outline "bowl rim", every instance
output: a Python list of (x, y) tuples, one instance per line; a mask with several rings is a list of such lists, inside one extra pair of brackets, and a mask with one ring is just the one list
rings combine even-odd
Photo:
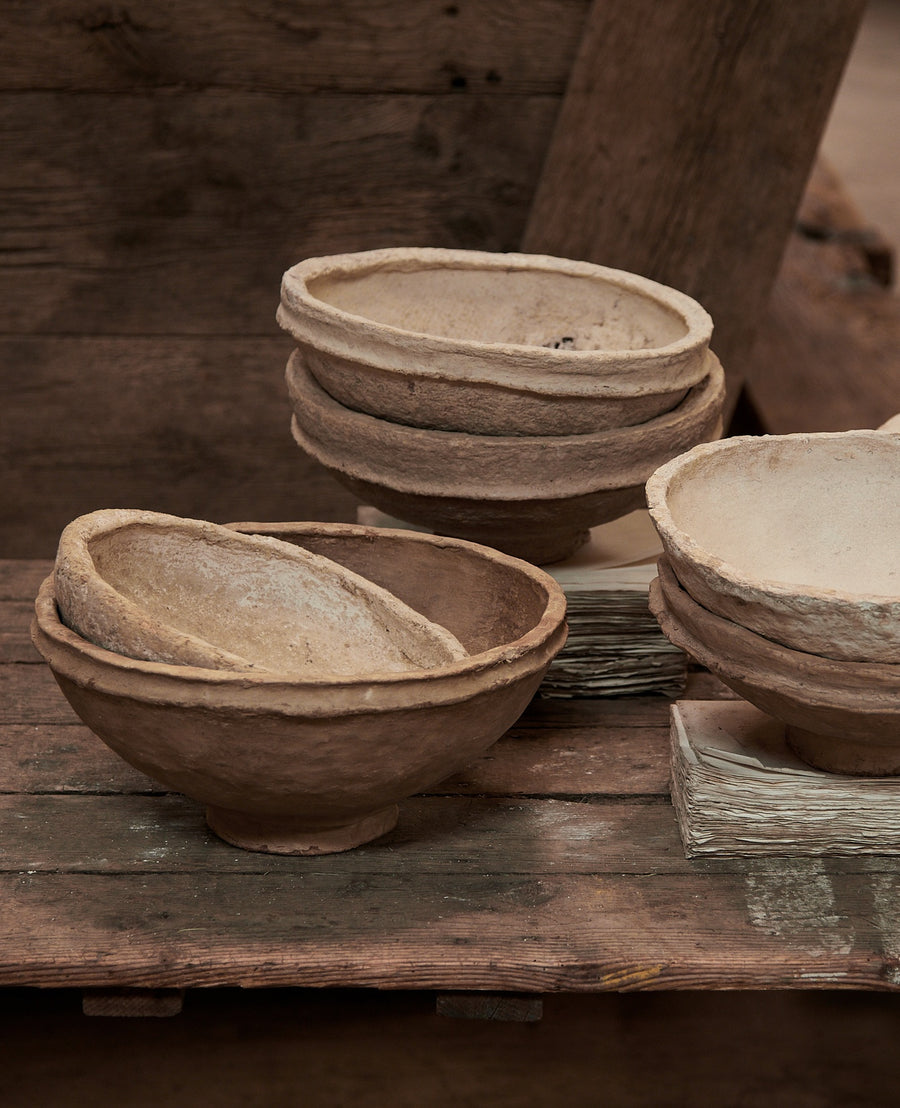
[[(222, 670), (136, 659), (110, 651), (85, 639), (62, 623), (57, 608), (52, 573), (43, 581), (36, 597), (32, 639), (37, 631), (62, 650), (117, 674), (139, 674), (171, 681), (178, 685), (237, 691), (247, 689), (308, 693), (347, 689), (364, 693), (366, 689), (396, 690), (453, 684), (459, 679), (485, 672), (503, 664), (510, 667), (507, 675), (511, 681), (521, 675), (513, 664), (534, 653), (565, 629), (566, 597), (561, 587), (549, 573), (522, 560), (470, 541), (399, 529), (352, 524), (292, 521), (264, 524), (271, 528), (276, 526), (283, 532), (342, 535), (376, 538), (381, 535), (435, 547), (461, 549), (487, 561), (498, 562), (528, 578), (544, 590), (546, 601), (539, 621), (518, 639), (440, 666), (400, 673), (373, 671), (357, 678), (323, 679), (298, 679), (285, 674), (259, 672), (254, 670)], [(253, 524), (226, 525), (237, 531)], [(58, 669), (55, 658), (50, 668)], [(358, 710), (366, 711), (364, 702)]]
[[(349, 469), (347, 457), (335, 450), (330, 433), (322, 438), (323, 423), (319, 416), (322, 411), (347, 420), (375, 443), (390, 435), (396, 445), (413, 451), (431, 453), (437, 443), (467, 447), (474, 443), (501, 456), (508, 450), (511, 462), (520, 461), (523, 448), (533, 450), (537, 458), (545, 460), (553, 453), (583, 455), (599, 449), (614, 452), (618, 446), (635, 442), (637, 435), (648, 433), (667, 437), (685, 433), (697, 423), (713, 423), (712, 431), (720, 433), (722, 404), (725, 391), (725, 374), (719, 361), (711, 351), (708, 356), (706, 377), (692, 387), (675, 407), (638, 425), (608, 428), (592, 433), (559, 435), (485, 435), (417, 427), (394, 422), (346, 407), (329, 395), (306, 366), (301, 352), (297, 349), (290, 355), (285, 373), (293, 411), (292, 432), (299, 445), (327, 467), (369, 481), (386, 484), (404, 494), (463, 498), (476, 496), (485, 503), (535, 499), (533, 478), (506, 480), (501, 495), (483, 487), (476, 474), (458, 476), (459, 489), (450, 491), (446, 482), (417, 479), (414, 483), (395, 472), (386, 473), (381, 465), (369, 475), (359, 474), (357, 465)], [(555, 497), (543, 495), (537, 499), (569, 499), (574, 495), (643, 485), (647, 478), (647, 462), (642, 460), (610, 473), (607, 466), (587, 465), (587, 473)], [(320, 433), (312, 436), (298, 418), (298, 409), (316, 413), (315, 423)], [(669, 457), (672, 447), (659, 445), (657, 452)], [(302, 382), (303, 392), (298, 392), (297, 381)], [(310, 407), (310, 396), (316, 407)]]
[[(662, 357), (679, 359), (709, 345), (713, 329), (712, 317), (697, 301), (685, 293), (644, 276), (590, 262), (537, 254), (426, 247), (392, 247), (308, 258), (288, 268), (282, 276), (278, 322), (301, 341), (307, 341), (314, 331), (321, 341), (320, 327), (330, 328), (336, 324), (353, 330), (355, 336), (379, 337), (401, 346), (412, 341), (440, 355), (456, 355), (470, 361), (488, 351), (504, 354), (526, 364), (537, 361), (545, 373), (549, 368), (581, 374), (603, 363), (624, 367)], [(667, 344), (642, 349), (588, 350), (563, 350), (521, 343), (486, 342), (455, 338), (397, 327), (340, 309), (310, 293), (309, 281), (329, 276), (361, 276), (382, 268), (403, 272), (448, 268), (465, 271), (531, 271), (598, 280), (654, 303), (682, 319), (687, 333)]]
[(727, 561), (704, 548), (677, 524), (668, 503), (668, 495), (676, 478), (688, 476), (697, 463), (717, 454), (733, 453), (746, 449), (766, 450), (784, 442), (799, 445), (821, 442), (894, 440), (900, 453), (900, 434), (870, 429), (856, 429), (836, 432), (800, 432), (783, 435), (736, 436), (699, 444), (662, 465), (651, 475), (646, 484), (646, 495), (649, 512), (671, 561), (683, 562), (698, 573), (712, 573), (729, 587), (729, 595), (752, 588), (756, 602), (764, 605), (768, 599), (787, 603), (801, 599), (832, 606), (848, 605), (862, 607), (896, 607), (900, 615), (900, 595), (852, 592), (813, 586), (799, 586), (769, 578), (751, 577)]

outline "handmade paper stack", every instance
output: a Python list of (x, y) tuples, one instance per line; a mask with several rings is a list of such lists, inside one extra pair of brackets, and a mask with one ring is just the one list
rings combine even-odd
[[(656, 558), (662, 548), (646, 511), (636, 511), (613, 522), (592, 528), (590, 541), (566, 561), (544, 567), (562, 586), (567, 598), (569, 634), (566, 644), (554, 660), (539, 690), (543, 696), (562, 698), (621, 695), (658, 692), (674, 697), (685, 689), (687, 656), (664, 636), (648, 607), (648, 588), (656, 573)], [(358, 522), (372, 526), (419, 529), (370, 507), (358, 508)]]
[(785, 741), (784, 725), (744, 701), (683, 701), (671, 706), (672, 795), (686, 855), (759, 855), (890, 854), (900, 852), (900, 779), (893, 777), (856, 777), (824, 772), (811, 767), (792, 752)]

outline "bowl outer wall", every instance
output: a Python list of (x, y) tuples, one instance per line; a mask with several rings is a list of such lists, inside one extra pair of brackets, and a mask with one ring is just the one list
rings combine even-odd
[(853, 596), (765, 580), (754, 580), (705, 549), (677, 524), (667, 500), (675, 481), (689, 479), (692, 467), (721, 451), (751, 449), (784, 440), (803, 443), (832, 439), (844, 441), (884, 434), (876, 431), (847, 432), (777, 436), (745, 436), (700, 444), (656, 469), (646, 486), (648, 508), (670, 564), (683, 588), (705, 609), (787, 647), (842, 661), (900, 663), (900, 598)]
[[(418, 681), (391, 681), (297, 688), (288, 682), (124, 659), (87, 643), (59, 623), (49, 578), (37, 600), (33, 636), (69, 701), (86, 724), (126, 760), (164, 784), (211, 805), (268, 814), (296, 814), (299, 810), (320, 824), (341, 823), (363, 811), (381, 808), (442, 779), (479, 755), (509, 728), (533, 696), (550, 662), (565, 640), (565, 597), (554, 581), (538, 625), (509, 648), (496, 648)], [(456, 549), (515, 569), (522, 564), (466, 543), (388, 531), (396, 540)], [(374, 529), (340, 525), (318, 525), (333, 536), (342, 532), (373, 541)], [(527, 565), (517, 571), (539, 583), (548, 575)], [(311, 525), (274, 525), (282, 535)], [(335, 694), (349, 694), (351, 704), (335, 699)]]
[(752, 704), (785, 723), (820, 734), (900, 744), (900, 667), (863, 663), (838, 662), (795, 651), (769, 641), (700, 607), (679, 584), (664, 557), (659, 564), (660, 576), (651, 583), (649, 604), (665, 635)]
[(543, 379), (495, 382), (459, 377), (397, 371), (364, 363), (359, 359), (330, 354), (301, 342), (300, 353), (319, 385), (345, 407), (394, 422), (422, 428), (496, 435), (553, 435), (584, 434), (617, 427), (637, 425), (659, 416), (681, 403), (689, 386), (643, 394), (619, 396), (608, 390), (590, 389), (590, 379), (580, 391)]
[(204, 804), (261, 815), (303, 815), (312, 826), (341, 825), (363, 813), (381, 809), (437, 783), (472, 762), (506, 732), (529, 703), (549, 662), (508, 684), (480, 691), (462, 702), (418, 706), (410, 709), (315, 718), (266, 713), (238, 713), (220, 708), (147, 703), (105, 693), (54, 674), (66, 698), (81, 720), (124, 760), (153, 779)]
[(711, 356), (709, 377), (690, 391), (678, 408), (637, 427), (618, 428), (587, 435), (547, 436), (492, 436), (428, 430), (396, 424), (345, 408), (318, 386), (296, 352), (289, 359), (286, 375), (300, 446), (328, 468), (354, 479), (382, 485), (398, 492), (432, 496), (463, 498), (487, 502), (550, 500), (642, 485), (659, 464), (696, 443), (719, 434), (725, 391), (724, 374), (718, 360)]

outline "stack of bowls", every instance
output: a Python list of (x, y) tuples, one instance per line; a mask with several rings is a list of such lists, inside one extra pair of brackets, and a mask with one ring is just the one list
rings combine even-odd
[(800, 757), (817, 768), (846, 774), (895, 775), (900, 771), (900, 436), (883, 430), (736, 438), (695, 448), (658, 469), (647, 484), (648, 503), (665, 551), (650, 602), (665, 634), (753, 704), (785, 723), (788, 743)]
[(586, 540), (589, 528), (643, 506), (644, 481), (657, 466), (696, 443), (719, 437), (724, 393), (723, 370), (708, 347), (713, 326), (707, 313), (688, 296), (646, 279), (587, 263), (540, 256), (439, 249), (400, 248), (308, 259), (284, 274), (278, 320), (299, 344), (287, 367), (295, 441), (364, 501), (395, 516), (443, 534), (472, 539), (538, 563), (564, 559)]
[[(290, 854), (320, 854), (349, 849), (388, 832), (398, 820), (398, 802), (462, 769), (500, 737), (524, 710), (566, 637), (564, 593), (551, 577), (538, 568), (474, 544), (411, 532), (327, 523), (236, 524), (226, 528), (149, 513), (103, 512), (75, 524), (84, 559), (67, 557), (44, 583), (36, 602), (32, 637), (76, 714), (114, 751), (149, 777), (206, 805), (207, 824), (222, 838), (245, 849)], [(341, 579), (361, 578), (407, 605), (456, 644), (447, 655), (398, 666), (384, 650), (352, 642), (359, 630), (322, 590), (297, 588), (287, 543), (311, 560), (339, 566)], [(319, 635), (311, 670), (293, 648), (307, 636), (318, 612), (297, 615), (302, 606), (320, 611), (330, 657), (321, 658)], [(110, 615), (117, 617), (119, 634), (109, 642)], [(332, 663), (343, 646), (351, 664)], [(372, 612), (370, 589), (358, 604)], [(238, 531), (260, 540), (238, 542)], [(336, 617), (345, 625), (340, 635), (333, 630)]]

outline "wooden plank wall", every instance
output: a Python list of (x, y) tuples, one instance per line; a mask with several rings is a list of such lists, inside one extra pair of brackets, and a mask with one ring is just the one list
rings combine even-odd
[(6, 0), (0, 37), (0, 193), (2, 197), (0, 335), (4, 430), (0, 556), (50, 556), (61, 528), (77, 514), (107, 505), (142, 507), (213, 519), (351, 519), (355, 501), (299, 452), (290, 438), (282, 368), (290, 345), (273, 323), (281, 272), (304, 256), (398, 244), (517, 249), (589, 6), (588, 0), (465, 0), (459, 3), (417, 0), (134, 0), (112, 5), (89, 0)]
[[(864, 0), (759, 0), (752, 4), (719, 0), (630, 0), (626, 14), (622, 5), (598, 0), (591, 10), (523, 240), (525, 250), (578, 257), (638, 272), (682, 290), (703, 303), (715, 322), (713, 345), (725, 369), (732, 403), (736, 399), (839, 81), (864, 10)], [(586, 183), (573, 190), (572, 178)]]

